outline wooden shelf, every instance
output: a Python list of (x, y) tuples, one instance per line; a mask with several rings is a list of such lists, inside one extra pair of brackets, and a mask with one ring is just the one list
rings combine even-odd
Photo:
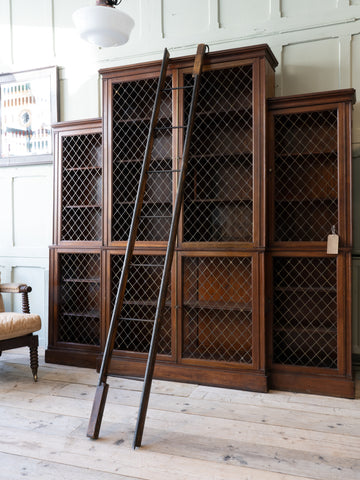
[(185, 300), (183, 304), (184, 308), (198, 309), (201, 310), (228, 311), (240, 312), (244, 311), (248, 312), (252, 312), (252, 304), (250, 303), (240, 304), (235, 302), (231, 303), (219, 302), (207, 302), (203, 301), (193, 302), (188, 302)]
[(291, 292), (302, 293), (306, 293), (310, 292), (311, 293), (332, 292), (337, 292), (337, 290), (336, 286), (335, 286), (331, 288), (317, 287), (319, 288), (311, 287), (304, 287), (298, 286), (294, 287), (288, 286), (286, 287), (277, 287), (273, 290), (276, 292)]
[(91, 166), (75, 167), (70, 167), (64, 168), (64, 172), (80, 171), (84, 171), (84, 172), (88, 171), (97, 170), (101, 175), (102, 170), (102, 166), (97, 166), (89, 165)]
[(65, 283), (71, 282), (76, 283), (93, 283), (100, 284), (100, 279), (98, 278), (69, 278), (63, 277), (62, 280)]
[(188, 204), (199, 204), (203, 203), (212, 204), (219, 204), (223, 205), (232, 204), (237, 205), (235, 204), (250, 203), (250, 205), (253, 201), (252, 196), (251, 198), (247, 197), (241, 197), (243, 198), (225, 199), (216, 198), (210, 199), (204, 199), (198, 198), (191, 200), (187, 199), (185, 203)]
[(64, 311), (63, 310), (62, 315), (71, 317), (82, 318), (92, 318), (96, 319), (100, 321), (100, 312), (80, 312), (82, 313), (76, 312), (72, 312)]

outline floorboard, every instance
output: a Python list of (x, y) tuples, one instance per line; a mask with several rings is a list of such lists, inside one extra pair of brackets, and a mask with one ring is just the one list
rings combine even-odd
[(110, 387), (99, 439), (94, 441), (85, 437), (98, 374), (92, 370), (44, 363), (41, 353), (38, 383), (33, 383), (26, 348), (3, 353), (0, 359), (0, 480), (71, 478), (93, 480), (312, 480), (360, 480), (360, 386), (357, 378), (357, 398), (353, 400), (273, 391), (265, 394), (171, 382), (154, 381), (145, 428), (142, 447), (134, 451), (131, 447), (142, 385), (142, 381), (112, 377), (108, 378)]

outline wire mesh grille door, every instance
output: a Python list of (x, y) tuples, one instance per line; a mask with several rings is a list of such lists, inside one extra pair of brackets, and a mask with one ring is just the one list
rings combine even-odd
[[(118, 328), (118, 334), (115, 343), (115, 349), (129, 352), (148, 353), (151, 339), (159, 291), (163, 271), (164, 255), (134, 255), (131, 263), (125, 296)], [(165, 355), (171, 355), (171, 288), (169, 284), (164, 312), (158, 353)], [(111, 310), (115, 302), (117, 286), (120, 278), (123, 261), (123, 255), (111, 255)]]
[(184, 257), (183, 262), (183, 316), (182, 320), (183, 330), (183, 339), (182, 358), (244, 363), (248, 365), (252, 364), (252, 347), (253, 329), (252, 306), (252, 257), (212, 257)]
[(313, 367), (337, 368), (337, 275), (336, 258), (277, 257), (273, 259), (273, 285), (274, 289), (273, 326), (273, 363)]
[(275, 115), (274, 123), (275, 137), (275, 230), (274, 241), (325, 241), (331, 230), (332, 225), (338, 226), (338, 188), (337, 184), (338, 172), (337, 121), (337, 110), (284, 114)]
[(62, 196), (61, 241), (101, 241), (102, 235), (102, 160), (101, 155), (102, 137), (100, 133), (81, 135), (63, 136), (62, 143)]
[(60, 292), (58, 322), (58, 342), (64, 342), (100, 346), (100, 255), (91, 253), (60, 253), (59, 258), (60, 282)]
[[(252, 72), (252, 64), (239, 67), (203, 72), (193, 136), (189, 167), (186, 183), (184, 199), (184, 222), (183, 241), (188, 242), (203, 242), (224, 241), (253, 242), (253, 157)], [(185, 120), (188, 111), (191, 98), (187, 93), (184, 100)], [(185, 85), (191, 85), (191, 75), (185, 75)]]
[[(158, 80), (156, 77), (142, 80), (113, 84), (113, 93), (113, 194), (112, 241), (128, 241), (129, 232), (147, 139)], [(137, 241), (167, 241), (170, 227), (172, 211), (172, 130), (172, 95), (170, 90), (163, 93), (160, 110), (158, 128), (155, 136), (152, 157), (150, 164), (151, 175), (149, 175), (137, 236)], [(171, 88), (171, 77), (167, 77), (165, 88)]]

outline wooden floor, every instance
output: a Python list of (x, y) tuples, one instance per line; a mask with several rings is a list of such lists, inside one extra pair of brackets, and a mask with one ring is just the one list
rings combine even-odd
[(98, 376), (93, 370), (46, 364), (41, 360), (38, 384), (32, 381), (26, 348), (3, 353), (0, 359), (0, 480), (28, 479), (75, 480), (125, 480), (135, 479), (158, 480), (300, 480), (309, 479), (336, 480), (360, 480), (360, 378), (357, 382), (357, 400), (352, 400), (279, 392), (262, 394), (176, 383), (154, 381), (144, 434), (142, 447), (134, 451), (131, 447), (142, 383), (135, 380), (109, 378), (110, 388), (99, 439), (95, 441), (86, 437), (87, 426)]

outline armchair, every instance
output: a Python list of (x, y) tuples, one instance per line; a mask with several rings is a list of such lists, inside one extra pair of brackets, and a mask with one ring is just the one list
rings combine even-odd
[[(34, 380), (37, 381), (38, 359), (38, 336), (33, 333), (41, 329), (41, 320), (39, 315), (31, 314), (29, 306), (28, 294), (33, 289), (25, 284), (11, 283), (1, 284), (1, 277), (0, 279), (0, 357), (2, 351), (21, 347), (28, 346), (30, 350), (30, 365)], [(22, 293), (22, 313), (12, 312), (5, 312), (4, 304), (2, 296), (2, 293)]]

